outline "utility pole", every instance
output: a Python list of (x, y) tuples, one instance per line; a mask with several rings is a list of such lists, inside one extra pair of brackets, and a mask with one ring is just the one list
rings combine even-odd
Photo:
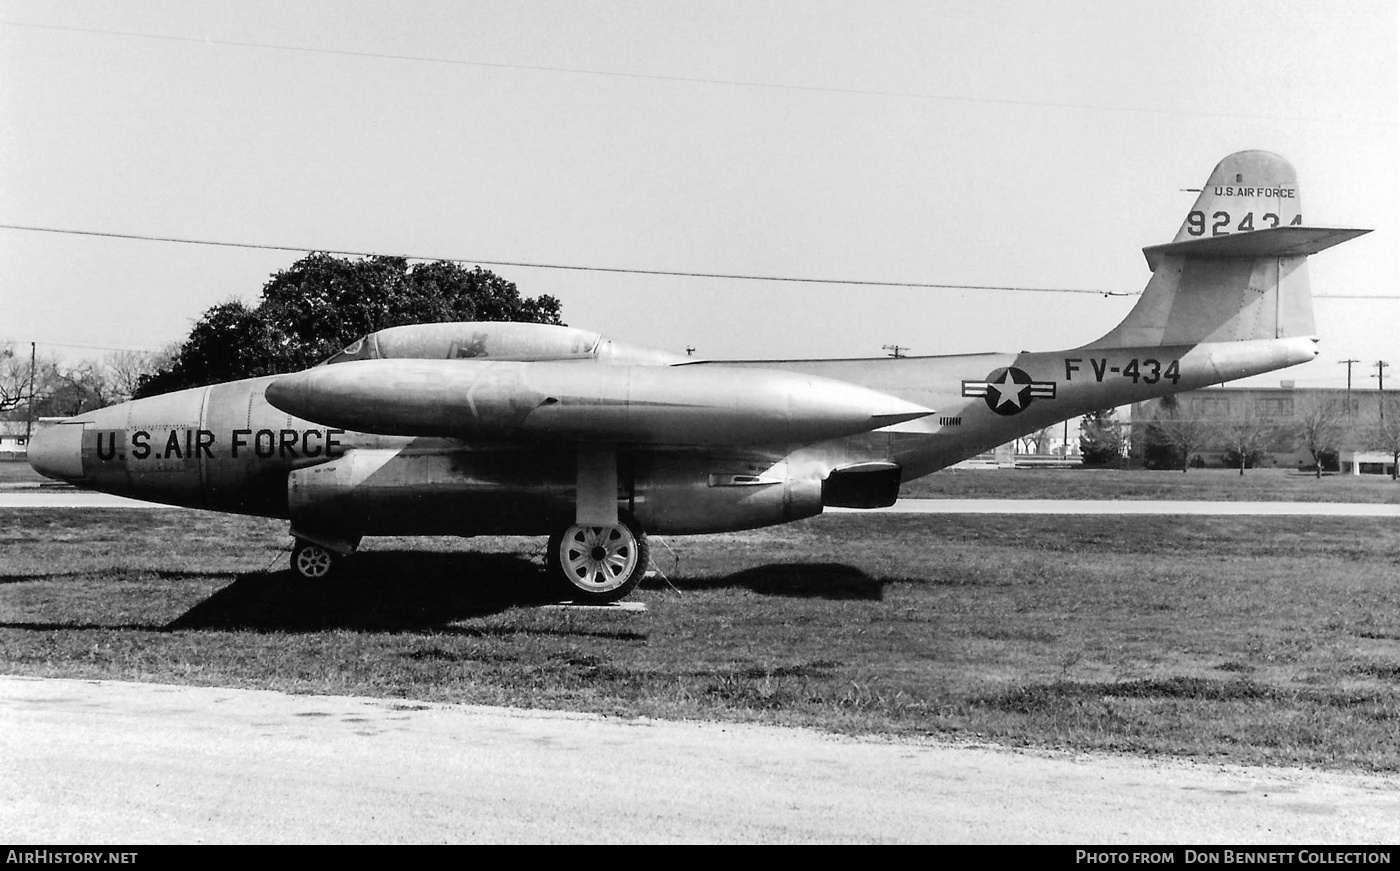
[(29, 381), (29, 402), (27, 403), (26, 422), (26, 450), (27, 452), (32, 432), (35, 376), (36, 360), (36, 344), (31, 341), (31, 363)]
[(887, 345), (882, 346), (883, 349), (891, 352), (888, 356), (898, 359), (904, 357), (904, 353), (903, 352), (908, 350), (908, 348), (897, 344)]
[(1379, 360), (1373, 365), (1377, 370), (1377, 374), (1379, 390), (1379, 410), (1380, 422), (1384, 422), (1385, 401), (1384, 390), (1384, 370), (1390, 365), (1387, 361)]
[(1352, 398), (1351, 394), (1352, 384), (1352, 365), (1361, 361), (1354, 359), (1349, 359), (1340, 362), (1347, 367), (1347, 379), (1346, 408), (1348, 417), (1352, 416)]

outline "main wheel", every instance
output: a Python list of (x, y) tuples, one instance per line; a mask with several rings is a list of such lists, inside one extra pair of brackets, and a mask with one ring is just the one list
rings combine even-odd
[(291, 567), (296, 574), (305, 579), (312, 580), (320, 580), (329, 576), (335, 568), (338, 561), (338, 555), (326, 547), (302, 539), (298, 539), (290, 558)]
[(562, 581), (562, 589), (576, 602), (594, 604), (614, 602), (626, 596), (637, 586), (649, 564), (649, 551), (644, 533), (632, 523), (624, 521), (615, 526), (595, 526), (573, 525), (552, 536), (549, 543), (548, 561), (553, 574)]

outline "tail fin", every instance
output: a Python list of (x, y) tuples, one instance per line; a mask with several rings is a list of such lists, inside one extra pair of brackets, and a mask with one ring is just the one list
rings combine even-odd
[(1216, 166), (1172, 242), (1143, 249), (1153, 274), (1136, 306), (1122, 323), (1087, 348), (1177, 345), (1312, 336), (1314, 332), (1311, 295), (1306, 269), (1306, 256), (1370, 231), (1305, 227), (1294, 167), (1277, 155), (1262, 151), (1244, 151), (1228, 156)]

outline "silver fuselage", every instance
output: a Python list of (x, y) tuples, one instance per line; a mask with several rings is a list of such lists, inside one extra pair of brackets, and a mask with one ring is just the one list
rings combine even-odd
[[(192, 508), (290, 518), (295, 526), (342, 529), (347, 536), (402, 534), (543, 534), (574, 517), (578, 443), (544, 438), (500, 440), (370, 434), (301, 419), (270, 405), (265, 394), (275, 375), (139, 399), (79, 416), (38, 433), (31, 449), (32, 463), (46, 474), (100, 491)], [(775, 371), (808, 375), (878, 391), (934, 413), (872, 431), (812, 442), (752, 439), (737, 445), (687, 444), (683, 433), (633, 444), (611, 432), (608, 445), (618, 453), (618, 506), (650, 532), (678, 534), (715, 532), (771, 525), (821, 513), (824, 482), (834, 471), (870, 462), (897, 466), (903, 481), (919, 477), (1070, 417), (1304, 362), (1316, 356), (1314, 340), (1300, 338), (1207, 344), (893, 359), (655, 363), (708, 371), (707, 382), (732, 380), (735, 394)], [(617, 363), (593, 359), (574, 362), (580, 383), (596, 383), (594, 368)], [(1011, 369), (1029, 380), (1008, 396)], [(743, 414), (742, 406), (731, 405), (715, 414)]]

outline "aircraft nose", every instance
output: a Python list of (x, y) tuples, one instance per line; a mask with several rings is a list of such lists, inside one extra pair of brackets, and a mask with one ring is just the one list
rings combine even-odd
[(61, 480), (73, 480), (83, 477), (82, 458), (82, 440), (84, 428), (82, 423), (65, 423), (54, 424), (38, 430), (32, 434), (28, 446), (28, 460), (32, 468), (44, 476)]

